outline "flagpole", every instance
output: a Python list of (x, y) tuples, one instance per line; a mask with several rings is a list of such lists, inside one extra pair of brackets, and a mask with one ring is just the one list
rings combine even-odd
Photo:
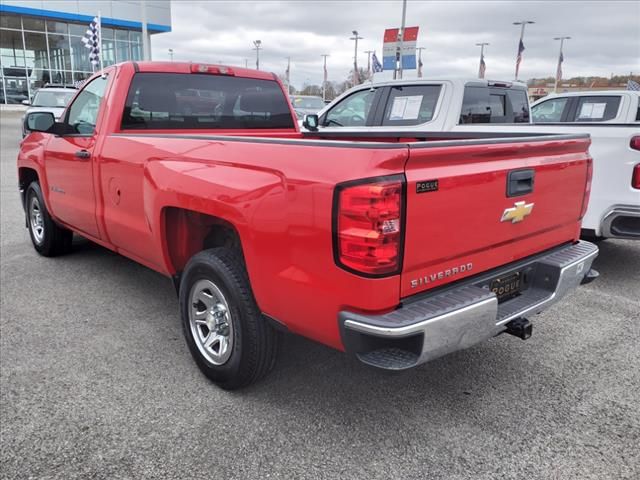
[[(402, 15), (401, 27), (399, 31), (398, 37), (397, 50), (397, 59), (399, 59), (398, 74), (398, 78), (402, 79), (403, 74), (402, 57), (402, 53), (405, 32), (406, 14), (407, 0), (403, 0)], [(396, 77), (394, 71), (394, 80)]]
[(554, 89), (554, 93), (558, 93), (557, 92), (558, 85), (561, 79), (561, 67), (563, 60), (563, 43), (565, 39), (569, 39), (572, 37), (566, 36), (561, 37), (555, 37), (554, 40), (560, 40), (560, 46), (558, 60), (558, 64), (557, 68)]
[(103, 69), (103, 58), (102, 39), (101, 16), (101, 11), (98, 11), (98, 48), (99, 50), (98, 55), (99, 65), (99, 69), (102, 75), (104, 74)]
[(418, 50), (419, 59), (418, 60), (418, 69), (417, 76), (418, 78), (422, 78), (423, 75), (422, 70), (422, 61), (421, 56), (422, 50), (426, 49), (426, 47), (416, 47), (416, 50)]
[(291, 94), (290, 93), (290, 57), (286, 57), (288, 62), (287, 64), (286, 77), (287, 95)]
[(525, 28), (525, 24), (533, 24), (536, 22), (527, 20), (523, 20), (519, 22), (513, 22), (513, 25), (521, 25), (521, 32), (518, 47), (518, 53), (516, 61), (515, 76), (515, 80), (518, 81), (518, 78), (520, 62), (518, 61), (518, 57), (522, 61), (522, 53), (520, 50), (520, 46), (523, 45), (523, 40)]
[(482, 66), (484, 58), (483, 54), (485, 45), (486, 46), (491, 44), (485, 42), (481, 43), (476, 43), (476, 46), (481, 46), (480, 59), (478, 75), (478, 78), (484, 78), (484, 74)]

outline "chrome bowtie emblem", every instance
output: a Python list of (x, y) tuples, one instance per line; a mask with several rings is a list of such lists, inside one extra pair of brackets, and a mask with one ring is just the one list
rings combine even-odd
[(527, 204), (523, 201), (514, 203), (514, 207), (505, 209), (502, 215), (501, 222), (511, 221), (511, 223), (517, 223), (523, 221), (525, 217), (531, 213), (534, 206), (534, 203)]

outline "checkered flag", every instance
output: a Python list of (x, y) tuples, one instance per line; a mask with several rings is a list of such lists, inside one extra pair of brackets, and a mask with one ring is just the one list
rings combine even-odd
[(100, 62), (100, 38), (101, 34), (100, 29), (100, 21), (99, 17), (94, 17), (93, 21), (90, 23), (89, 28), (82, 39), (82, 41), (87, 49), (89, 49), (89, 59), (94, 69)]

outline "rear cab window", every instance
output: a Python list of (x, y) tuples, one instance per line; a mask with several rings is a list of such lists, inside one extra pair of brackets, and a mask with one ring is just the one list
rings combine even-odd
[(122, 130), (167, 129), (295, 129), (288, 102), (282, 90), (276, 81), (228, 76), (194, 73), (151, 73), (139, 72), (134, 75), (126, 100), (121, 126)]
[(382, 121), (382, 126), (396, 126), (417, 125), (429, 122), (433, 119), (435, 111), (441, 91), (441, 85), (413, 85), (409, 86), (392, 86), (390, 92), (385, 108)]
[(576, 110), (574, 115), (572, 121), (577, 122), (598, 122), (616, 119), (621, 101), (621, 96), (587, 96), (579, 97)]
[(463, 101), (459, 120), (459, 124), (492, 123), (508, 124), (513, 123), (529, 123), (529, 106), (526, 91), (522, 89), (490, 87), (484, 86), (465, 86)]

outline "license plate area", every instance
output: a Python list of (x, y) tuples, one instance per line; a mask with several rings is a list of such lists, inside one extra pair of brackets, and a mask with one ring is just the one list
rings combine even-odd
[(518, 295), (522, 292), (522, 276), (521, 272), (514, 272), (493, 279), (490, 284), (490, 290), (496, 294), (499, 304)]

